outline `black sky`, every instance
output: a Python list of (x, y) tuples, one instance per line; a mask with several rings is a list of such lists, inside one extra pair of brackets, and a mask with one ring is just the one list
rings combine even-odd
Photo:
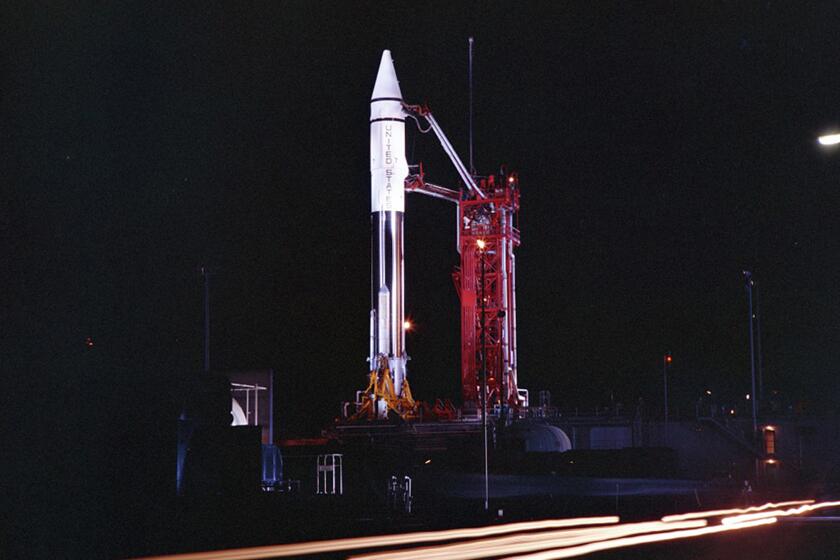
[[(317, 433), (365, 383), (369, 301), (368, 101), (382, 49), (391, 49), (406, 100), (428, 103), (458, 150), (466, 156), (467, 121), (466, 38), (475, 36), (476, 164), (486, 174), (505, 164), (521, 173), (521, 247), (518, 253), (519, 382), (532, 391), (551, 389), (555, 403), (567, 408), (608, 404), (611, 392), (618, 401), (659, 403), (662, 354), (673, 352), (672, 402), (684, 411), (707, 387), (727, 401), (749, 391), (746, 296), (740, 271), (752, 268), (760, 290), (766, 384), (791, 400), (836, 405), (840, 316), (837, 209), (840, 205), (840, 151), (821, 151), (814, 138), (840, 124), (840, 10), (835, 3), (730, 2), (698, 3), (418, 3), (218, 2), (23, 6), (7, 2), (0, 9), (3, 40), (0, 52), (0, 147), (2, 171), (2, 339), (4, 458), (11, 458), (13, 489), (3, 502), (18, 505), (36, 519), (35, 530), (14, 515), (5, 537), (32, 538), (25, 555), (46, 558), (71, 549), (83, 556), (113, 556), (113, 543), (144, 538), (140, 524), (172, 494), (173, 426), (190, 377), (202, 368), (202, 264), (214, 268), (212, 360), (216, 369), (272, 367), (279, 373), (280, 436)], [(449, 274), (456, 263), (453, 210), (447, 203), (410, 195), (406, 206), (407, 306), (418, 327), (408, 340), (413, 391), (421, 399), (458, 395), (458, 303)], [(434, 139), (411, 130), (408, 139), (410, 161), (424, 163), (429, 181), (455, 187), (457, 177)], [(43, 544), (62, 535), (67, 541), (54, 550)]]
[[(838, 197), (840, 153), (821, 151), (815, 136), (839, 124), (840, 9), (834, 3), (532, 3), (519, 5), (472, 3), (203, 3), (115, 4), (84, 10), (54, 4), (42, 9), (4, 6), (3, 93), (4, 213), (10, 373), (39, 387), (44, 412), (60, 407), (64, 425), (131, 411), (138, 417), (166, 409), (169, 388), (201, 368), (201, 264), (214, 267), (212, 362), (218, 369), (272, 367), (278, 371), (286, 432), (321, 427), (365, 381), (368, 328), (369, 257), (368, 102), (382, 48), (391, 49), (406, 100), (428, 102), (460, 153), (466, 156), (466, 46), (469, 35), (476, 37), (476, 165), (488, 174), (504, 163), (521, 173), (523, 244), (518, 253), (520, 384), (532, 390), (550, 389), (557, 403), (569, 407), (606, 403), (611, 391), (624, 402), (658, 398), (662, 352), (674, 353), (674, 388), (687, 402), (704, 387), (731, 398), (749, 391), (746, 296), (740, 271), (751, 268), (760, 287), (765, 380), (795, 398), (832, 401), (838, 389)], [(455, 264), (453, 209), (445, 203), (410, 195), (407, 210), (407, 305), (418, 326), (408, 341), (415, 394), (424, 399), (458, 394), (458, 304), (449, 273)], [(411, 162), (424, 162), (430, 181), (455, 186), (458, 179), (434, 139), (411, 130), (408, 141)], [(83, 348), (88, 334), (97, 340), (93, 352)], [(89, 412), (94, 401), (108, 412)]]

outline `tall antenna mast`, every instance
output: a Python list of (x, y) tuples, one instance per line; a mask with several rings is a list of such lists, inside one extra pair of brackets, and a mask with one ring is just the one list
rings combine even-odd
[(204, 280), (204, 369), (205, 373), (209, 373), (210, 369), (210, 275), (211, 273), (207, 266), (201, 266), (200, 271)]
[(470, 172), (473, 177), (476, 173), (474, 165), (473, 148), (473, 48), (474, 38), (469, 36), (468, 43), (468, 79), (469, 101), (469, 160)]

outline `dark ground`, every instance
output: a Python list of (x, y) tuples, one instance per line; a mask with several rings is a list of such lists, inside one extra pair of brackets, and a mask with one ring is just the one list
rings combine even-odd
[[(548, 509), (535, 508), (532, 517), (509, 507), (503, 519), (484, 516), (480, 504), (452, 504), (440, 508), (436, 513), (411, 518), (391, 517), (381, 514), (352, 516), (337, 502), (316, 507), (302, 502), (258, 522), (242, 520), (247, 516), (233, 514), (229, 517), (240, 521), (226, 521), (221, 529), (215, 532), (206, 530), (212, 525), (205, 515), (193, 516), (182, 510), (176, 524), (166, 526), (172, 540), (165, 546), (157, 545), (146, 549), (134, 548), (132, 554), (170, 551), (207, 550), (366, 535), (398, 533), (472, 526), (550, 517)], [(837, 558), (837, 552), (840, 548), (840, 522), (793, 522), (784, 520), (774, 525), (730, 534), (715, 535), (654, 545), (648, 545), (598, 553), (591, 557), (612, 559), (629, 558), (721, 560), (755, 558), (776, 560)], [(615, 512), (601, 503), (586, 503), (582, 501), (571, 505), (576, 511), (565, 510), (565, 516), (594, 514), (607, 515)], [(640, 521), (658, 518), (639, 507), (631, 511), (621, 511), (622, 521)], [(686, 511), (687, 501), (680, 504), (671, 501), (665, 508), (671, 511)], [(348, 552), (328, 556), (334, 558), (349, 557)]]
[(832, 523), (810, 524), (779, 523), (769, 526), (728, 534), (715, 535), (675, 542), (620, 549), (596, 554), (586, 557), (607, 560), (677, 559), (684, 560), (725, 560), (748, 559), (785, 560), (823, 560), (836, 559), (840, 553), (840, 520)]
[[(393, 514), (370, 500), (323, 496), (287, 496), (263, 494), (254, 497), (222, 500), (192, 499), (171, 500), (135, 510), (126, 502), (127, 511), (118, 517), (99, 521), (102, 531), (99, 539), (81, 540), (71, 537), (18, 548), (11, 557), (117, 558), (181, 552), (213, 550), (370, 535), (446, 529), (547, 518), (618, 514), (623, 521), (653, 520), (667, 514), (731, 506), (737, 498), (722, 494), (704, 502), (699, 509), (693, 496), (624, 498), (618, 503), (612, 498), (569, 497), (540, 497), (523, 500), (493, 500), (490, 515), (484, 513), (480, 501), (455, 500), (420, 503), (414, 515)], [(632, 549), (632, 557), (624, 550), (603, 554), (610, 558), (788, 558), (831, 558), (826, 554), (840, 544), (840, 532), (837, 524), (781, 524), (736, 535), (711, 536), (684, 542)], [(495, 515), (498, 508), (505, 510), (502, 518)], [(756, 503), (763, 503), (764, 497), (756, 496)], [(64, 519), (63, 523), (73, 525), (73, 519)]]

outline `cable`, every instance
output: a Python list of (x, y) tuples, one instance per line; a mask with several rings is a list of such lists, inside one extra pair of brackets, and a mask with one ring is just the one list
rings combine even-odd
[(421, 124), (417, 118), (413, 115), (409, 113), (410, 114), (406, 114), (406, 116), (414, 120), (416, 124), (418, 129), (421, 133), (425, 134), (432, 130), (432, 128), (431, 123), (428, 128), (424, 130), (421, 125)]

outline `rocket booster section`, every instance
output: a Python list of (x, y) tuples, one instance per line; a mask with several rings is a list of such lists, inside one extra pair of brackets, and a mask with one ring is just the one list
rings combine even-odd
[(403, 226), (405, 192), (404, 183), (408, 173), (408, 165), (405, 156), (405, 114), (402, 107), (402, 97), (390, 52), (385, 50), (382, 56), (371, 100), (370, 143), (372, 252), (371, 280), (370, 363), (372, 369), (376, 368), (380, 354), (386, 356), (392, 373), (396, 395), (401, 395), (406, 372), (406, 362), (404, 322), (404, 281)]

